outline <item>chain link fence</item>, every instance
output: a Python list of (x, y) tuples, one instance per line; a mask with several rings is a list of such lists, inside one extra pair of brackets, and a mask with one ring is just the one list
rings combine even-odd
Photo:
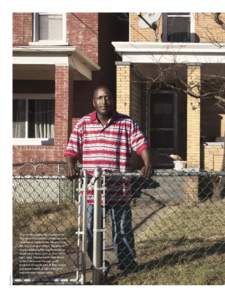
[(15, 284), (80, 284), (76, 274), (79, 267), (79, 253), (77, 245), (77, 190), (77, 181), (66, 178), (66, 164), (58, 162), (48, 163), (44, 162), (34, 164), (30, 163), (18, 165), (14, 165), (13, 188), (13, 283)]
[[(13, 222), (14, 274), (14, 284), (35, 284), (136, 284), (225, 284), (225, 172), (198, 172), (191, 170), (177, 172), (173, 170), (155, 170), (153, 176), (148, 180), (137, 173), (113, 174), (98, 171), (93, 177), (83, 172), (78, 179), (70, 180), (65, 177), (66, 171), (65, 165), (51, 165), (41, 164), (37, 166), (25, 165), (15, 168), (13, 183), (14, 218)], [(30, 175), (25, 175), (30, 169)]]
[[(106, 203), (112, 199), (124, 182), (129, 182), (128, 193), (123, 190), (130, 203), (120, 207), (109, 205), (109, 210), (116, 207), (114, 213), (118, 213), (117, 237), (111, 228), (114, 223), (109, 213), (106, 218), (105, 243), (105, 259), (110, 262), (111, 268), (108, 275), (108, 283), (117, 284), (225, 284), (225, 224), (224, 173), (188, 172), (177, 172), (171, 171), (157, 171), (150, 179), (146, 179), (136, 174), (112, 176), (106, 174), (106, 183), (108, 175), (110, 187), (106, 193)], [(126, 256), (130, 254), (127, 250), (126, 241), (130, 238), (129, 244), (134, 250), (134, 260), (138, 263), (133, 267), (129, 265), (129, 259), (126, 263)], [(130, 213), (126, 222), (132, 221), (132, 228), (123, 223), (121, 213), (128, 205)], [(125, 267), (121, 269), (118, 263), (118, 250), (119, 246), (123, 252), (121, 262), (125, 261)]]

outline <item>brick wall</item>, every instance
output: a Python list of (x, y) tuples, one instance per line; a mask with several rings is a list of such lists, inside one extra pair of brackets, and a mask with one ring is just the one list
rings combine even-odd
[(99, 34), (98, 29), (99, 31), (98, 24), (98, 13), (67, 13), (67, 38), (70, 45), (74, 45), (81, 49), (85, 55), (98, 64), (98, 42)]
[[(117, 76), (116, 74), (117, 82), (117, 111), (124, 114), (131, 116), (134, 120), (138, 122), (139, 126), (143, 129), (144, 126), (143, 121), (142, 100), (143, 102), (142, 95), (141, 78), (134, 70), (132, 65), (124, 63), (119, 63), (118, 61), (117, 66)], [(134, 153), (132, 153), (131, 160), (131, 164), (134, 169), (140, 169), (143, 164), (141, 158)]]
[[(225, 42), (225, 36), (224, 29), (222, 29), (220, 25), (215, 22), (213, 13), (195, 13), (195, 29), (196, 37), (199, 42)], [(148, 41), (153, 42), (162, 41), (162, 16), (158, 21), (158, 27), (156, 32), (152, 29), (148, 27), (146, 28), (141, 28), (139, 25), (140, 18), (138, 17), (137, 13), (130, 13), (130, 24), (129, 28), (130, 34), (130, 41), (137, 42), (146, 42)], [(225, 13), (220, 14), (220, 19), (225, 23)]]
[[(213, 13), (196, 13), (195, 16), (195, 29), (196, 33), (199, 38), (200, 42), (225, 42), (225, 33), (224, 29), (222, 29), (220, 25), (215, 22)], [(222, 19), (224, 23), (225, 21), (225, 12), (220, 15), (221, 21)]]
[[(193, 97), (189, 94), (187, 97), (187, 166), (191, 168), (200, 167), (200, 99)], [(200, 72), (200, 66), (190, 65), (187, 68), (187, 84), (193, 89), (191, 90), (193, 93), (197, 93), (197, 88), (195, 85), (200, 83), (201, 77)]]
[(38, 146), (34, 146), (28, 145), (30, 146), (13, 146), (13, 163), (33, 162), (38, 161), (61, 161), (63, 157), (63, 155), (62, 146), (52, 146), (54, 145), (48, 146), (41, 146), (43, 145)]
[(38, 146), (33, 145), (25, 146), (13, 146), (13, 162), (18, 163), (36, 161), (59, 161), (63, 160), (63, 155), (68, 139), (69, 132), (71, 132), (71, 116), (72, 108), (73, 86), (72, 77), (70, 73), (72, 71), (67, 67), (61, 66), (57, 66), (55, 72), (55, 117), (54, 140), (54, 145)]
[(131, 68), (130, 64), (117, 64), (117, 70), (116, 77), (117, 81), (116, 85), (117, 97), (117, 101), (116, 105), (117, 111), (124, 114), (129, 115), (131, 114)]
[(139, 25), (140, 18), (139, 18), (137, 13), (130, 13), (130, 25), (129, 29), (130, 33), (129, 32), (130, 37), (130, 41), (135, 42), (146, 42), (150, 41), (152, 42), (161, 41), (162, 25), (162, 18), (160, 18), (158, 28), (156, 32), (152, 29), (150, 27), (144, 28), (143, 28), (140, 26)]
[[(69, 44), (76, 46), (87, 56), (92, 60), (98, 64), (98, 13), (67, 13), (67, 39)], [(32, 29), (33, 17), (33, 13), (13, 13), (13, 46), (21, 46), (28, 45), (32, 40), (32, 35), (33, 27)]]
[[(117, 14), (108, 14), (104, 13), (98, 14), (78, 14), (68, 13), (68, 30), (72, 32), (68, 34), (69, 42), (74, 45), (82, 49), (86, 55), (90, 55), (89, 58), (100, 64), (102, 70), (94, 73), (91, 81), (69, 81), (67, 85), (68, 75), (71, 80), (73, 75), (63, 67), (57, 70), (56, 81), (44, 81), (18, 80), (14, 81), (14, 93), (56, 93), (56, 108), (57, 112), (56, 117), (55, 145), (35, 146), (14, 146), (13, 151), (13, 159), (14, 163), (33, 161), (43, 161), (62, 160), (65, 147), (72, 128), (75, 124), (83, 115), (88, 113), (93, 109), (91, 100), (93, 89), (100, 84), (107, 84), (115, 93), (115, 75), (116, 71), (115, 62), (117, 56), (114, 51), (110, 41), (117, 40), (128, 40), (128, 35), (126, 30), (122, 29), (118, 32), (117, 28), (124, 23), (117, 18)], [(68, 102), (68, 94), (73, 101)], [(18, 14), (21, 19), (22, 14)], [(88, 25), (85, 28), (84, 23)], [(100, 44), (97, 43), (99, 38)], [(81, 30), (77, 30), (80, 26)], [(96, 36), (96, 30), (98, 33)]]
[(204, 145), (204, 169), (208, 171), (212, 170), (216, 171), (220, 171), (223, 170), (224, 166), (224, 145), (220, 144), (222, 145), (217, 144), (219, 145)]
[(72, 88), (72, 77), (70, 68), (62, 66), (56, 66), (55, 77), (55, 131), (54, 144), (65, 148), (68, 140), (69, 132), (71, 129), (71, 105), (73, 93)]
[(13, 13), (13, 45), (16, 46), (20, 45), (21, 46), (28, 45), (29, 42), (32, 42), (32, 13)]
[[(61, 161), (63, 158), (63, 154), (72, 128), (73, 106), (73, 101), (69, 101), (69, 99), (73, 99), (73, 87), (74, 89), (73, 77), (70, 70), (66, 67), (56, 67), (55, 81), (45, 81), (41, 80), (37, 81), (18, 80), (14, 82), (13, 88), (15, 93), (55, 93), (55, 132), (54, 145), (26, 146), (13, 146), (13, 163), (19, 163), (31, 161)], [(67, 20), (67, 37), (70, 45), (74, 45), (81, 49), (85, 55), (98, 64), (98, 14), (77, 14), (69, 13)], [(13, 16), (13, 40), (14, 46), (25, 45), (32, 41), (32, 13), (15, 13)], [(77, 121), (77, 117), (74, 121)], [(76, 100), (76, 95), (74, 99)]]

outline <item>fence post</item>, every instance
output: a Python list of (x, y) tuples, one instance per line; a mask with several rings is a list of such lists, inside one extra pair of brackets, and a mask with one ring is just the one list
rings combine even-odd
[(81, 265), (81, 270), (82, 268), (82, 262), (80, 256), (80, 244), (81, 228), (81, 198), (82, 184), (82, 180), (80, 177), (78, 180), (78, 212), (77, 225), (78, 229), (76, 233), (77, 235), (77, 253), (78, 251), (77, 260), (77, 268), (78, 266), (77, 275), (77, 279), (81, 284), (85, 283), (83, 281), (83, 276), (80, 277), (80, 263)]
[(82, 208), (82, 220), (83, 218), (82, 227), (82, 233), (83, 231), (82, 240), (82, 265), (83, 281), (85, 284), (86, 280), (86, 261), (87, 243), (87, 183), (88, 179), (87, 178), (87, 174), (85, 170), (83, 172), (83, 191), (82, 204), (81, 202)]
[[(87, 241), (87, 175), (86, 171), (83, 171), (82, 176), (83, 177), (80, 176), (78, 180), (78, 190), (77, 188), (78, 194), (78, 229), (77, 233), (78, 237), (77, 242), (77, 247), (78, 251), (77, 262), (78, 267), (77, 274), (77, 279), (81, 284), (85, 284), (86, 280), (86, 263)], [(81, 256), (80, 253), (80, 249), (81, 251)], [(80, 276), (80, 272), (81, 270), (81, 274)], [(81, 241), (80, 239), (81, 236)]]
[(97, 285), (101, 283), (102, 275), (102, 238), (101, 217), (102, 219), (101, 212), (101, 170), (100, 168), (96, 168), (94, 174), (95, 181), (94, 184), (94, 210), (93, 231), (93, 284)]

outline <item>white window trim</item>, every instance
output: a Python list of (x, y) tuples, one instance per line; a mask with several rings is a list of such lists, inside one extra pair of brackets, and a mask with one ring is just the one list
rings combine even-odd
[[(190, 13), (190, 30), (191, 38), (190, 42), (195, 42), (195, 35), (194, 37), (195, 31), (195, 13)], [(167, 25), (168, 15), (167, 13), (163, 13), (163, 37), (162, 42), (168, 42), (167, 37)], [(181, 17), (187, 17), (184, 12), (184, 15), (179, 15), (180, 18)], [(169, 15), (171, 16), (178, 16), (175, 12), (174, 15), (172, 14)]]
[[(33, 13), (33, 42), (30, 42), (29, 45), (68, 45), (67, 38), (67, 15), (66, 13), (62, 13), (63, 36), (62, 40), (39, 40), (37, 35), (38, 21), (38, 17), (40, 13)], [(42, 15), (46, 14), (47, 15), (51, 13), (41, 13)]]
[(54, 139), (53, 138), (49, 139), (45, 138), (40, 139), (36, 138), (13, 138), (13, 145), (16, 146), (23, 146), (28, 145), (32, 146), (37, 145), (42, 146), (49, 145), (53, 145), (54, 141)]
[[(54, 139), (52, 138), (30, 138), (27, 137), (23, 138), (13, 138), (13, 145), (51, 145), (54, 143)], [(44, 99), (53, 100), (55, 99), (55, 95), (51, 93), (51, 94), (48, 93), (44, 94), (45, 93), (40, 94), (36, 94), (30, 93), (32, 94), (26, 93), (14, 93), (13, 95), (13, 99), (18, 99), (18, 100), (22, 99), (23, 100), (27, 100), (26, 103), (26, 115), (27, 117), (28, 111), (28, 101), (33, 99), (40, 100)], [(28, 121), (26, 117), (25, 134), (27, 136), (28, 134)]]
[(190, 19), (191, 23), (190, 26), (191, 38), (191, 42), (195, 42), (195, 13), (191, 13), (191, 17)]

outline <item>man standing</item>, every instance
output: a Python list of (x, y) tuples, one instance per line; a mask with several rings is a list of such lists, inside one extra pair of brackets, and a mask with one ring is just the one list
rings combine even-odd
[[(149, 159), (147, 142), (144, 136), (141, 132), (137, 123), (127, 116), (117, 113), (113, 107), (113, 99), (110, 90), (105, 86), (100, 86), (94, 90), (93, 97), (93, 104), (95, 111), (81, 118), (72, 131), (65, 153), (68, 165), (68, 176), (75, 176), (75, 164), (78, 159), (82, 163), (82, 168), (86, 170), (88, 174), (93, 175), (95, 167), (98, 167), (105, 171), (126, 173), (129, 169), (129, 163), (132, 150), (142, 157), (144, 165), (141, 170), (143, 176), (148, 177), (150, 174), (151, 168)], [(129, 200), (117, 193), (108, 200), (106, 195), (106, 208), (109, 210), (112, 221), (112, 235), (114, 247), (116, 251), (120, 270), (133, 271), (137, 266), (135, 259), (134, 240), (132, 228), (131, 211)], [(93, 239), (93, 202), (94, 204), (93, 194), (88, 193), (87, 223), (88, 241), (88, 255), (92, 261)]]

